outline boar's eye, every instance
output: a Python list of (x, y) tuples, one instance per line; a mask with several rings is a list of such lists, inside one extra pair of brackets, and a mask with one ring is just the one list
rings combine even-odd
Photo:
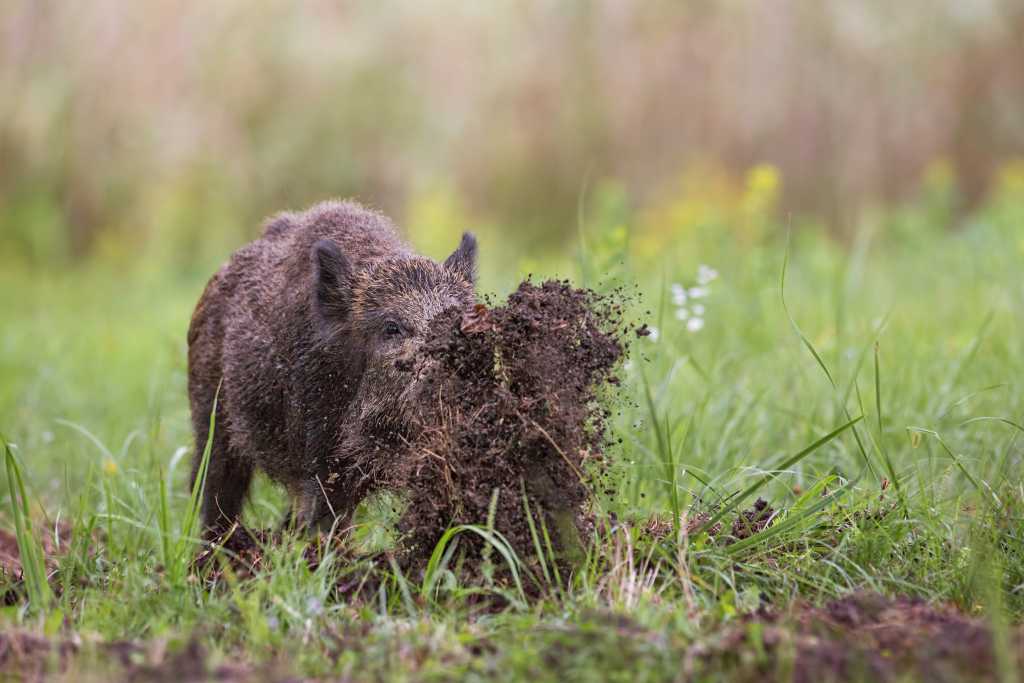
[(402, 329), (398, 323), (389, 320), (384, 323), (383, 331), (384, 337), (393, 338), (401, 335)]

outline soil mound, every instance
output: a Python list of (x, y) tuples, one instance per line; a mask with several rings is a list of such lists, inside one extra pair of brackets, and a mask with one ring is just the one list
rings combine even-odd
[[(985, 622), (949, 608), (906, 597), (889, 598), (863, 591), (831, 602), (822, 607), (794, 606), (789, 612), (768, 612), (750, 616), (739, 625), (714, 634), (690, 648), (683, 667), (688, 677), (728, 675), (731, 680), (756, 681), (773, 679), (785, 670), (787, 679), (800, 682), (861, 680), (868, 681), (954, 681), (997, 680), (999, 671), (992, 632)], [(1010, 652), (1022, 652), (1024, 633), (1019, 626), (1006, 633)]]

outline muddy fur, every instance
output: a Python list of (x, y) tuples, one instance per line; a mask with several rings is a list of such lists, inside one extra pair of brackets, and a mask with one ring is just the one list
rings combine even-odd
[(412, 253), (388, 219), (353, 202), (324, 202), (302, 213), (282, 213), (267, 223), (262, 237), (238, 250), (209, 282), (195, 310), (189, 330), (189, 393), (196, 443), (193, 480), (207, 440), (209, 420), (219, 386), (215, 431), (203, 497), (203, 521), (208, 529), (224, 528), (239, 517), (253, 474), (257, 467), (286, 488), (295, 501), (295, 519), (306, 526), (349, 516), (363, 495), (356, 478), (338, 476), (350, 470), (353, 452), (359, 451), (361, 462), (388, 457), (391, 444), (402, 439), (408, 424), (408, 397), (417, 390), (413, 362), (431, 320), (446, 309), (469, 309), (474, 301), (475, 239), (467, 233), (456, 251), (442, 265)]

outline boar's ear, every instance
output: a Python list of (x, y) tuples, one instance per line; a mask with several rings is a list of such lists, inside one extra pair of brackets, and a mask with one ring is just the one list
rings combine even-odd
[(352, 277), (350, 262), (335, 242), (328, 240), (320, 240), (313, 245), (312, 252), (313, 278), (313, 304), (314, 310), (321, 322), (337, 321), (346, 317), (350, 309), (351, 303), (350, 290)]
[(474, 235), (469, 232), (464, 232), (459, 247), (444, 262), (444, 267), (460, 274), (471, 284), (475, 284), (476, 272), (477, 243)]

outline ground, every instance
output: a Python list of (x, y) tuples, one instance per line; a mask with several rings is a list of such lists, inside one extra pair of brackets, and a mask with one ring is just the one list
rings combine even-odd
[[(624, 286), (632, 293), (628, 314), (650, 332), (634, 340), (616, 386), (601, 397), (609, 411), (610, 478), (587, 509), (595, 522), (583, 556), (569, 569), (529, 563), (500, 543), (501, 526), (485, 518), (452, 531), (430, 574), (405, 572), (393, 556), (395, 521), (386, 495), (363, 506), (355, 534), (341, 545), (270, 533), (286, 506), (281, 491), (260, 480), (243, 521), (252, 534), (222, 550), (199, 548), (186, 478), (190, 438), (185, 389), (185, 328), (208, 268), (185, 273), (154, 267), (116, 268), (99, 264), (67, 270), (0, 272), (0, 427), (9, 446), (0, 494), (0, 563), (4, 571), (0, 670), (9, 676), (152, 680), (175, 678), (397, 680), (464, 679), (759, 680), (1021, 680), (1024, 597), (1024, 495), (1020, 478), (1024, 296), (1020, 283), (1019, 209), (995, 205), (960, 231), (866, 232), (849, 245), (797, 228), (749, 246), (717, 233), (668, 244), (653, 265), (596, 233), (579, 259), (538, 269), (605, 292)], [(526, 273), (483, 269), (483, 287), (500, 301)], [(460, 565), (459, 537), (484, 539), (484, 558)]]

